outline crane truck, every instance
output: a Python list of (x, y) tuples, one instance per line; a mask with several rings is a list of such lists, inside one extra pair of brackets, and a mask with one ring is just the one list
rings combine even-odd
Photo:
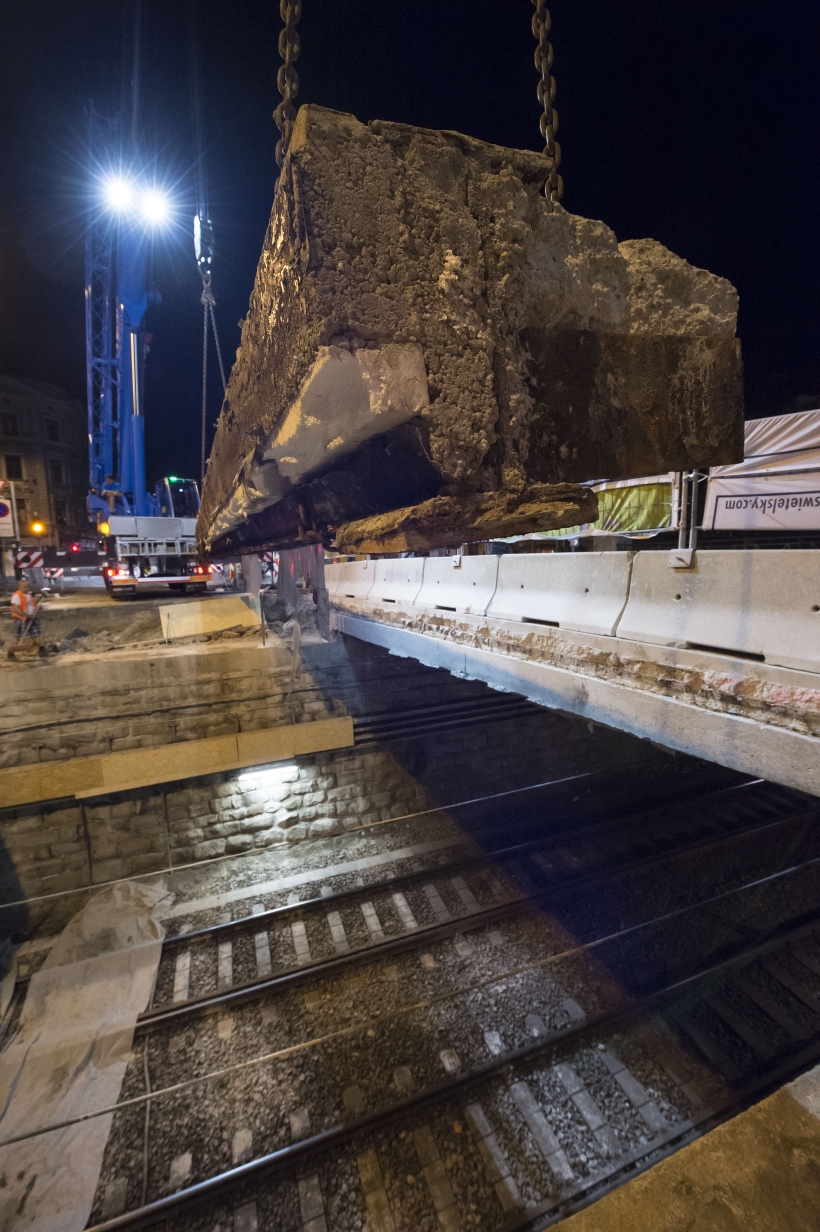
[[(160, 585), (179, 592), (202, 593), (213, 575), (211, 567), (198, 561), (194, 528), (199, 507), (199, 490), (196, 480), (169, 475), (157, 482), (152, 493), (146, 492), (144, 424), (142, 397), (145, 364), (151, 337), (143, 329), (148, 304), (159, 299), (148, 280), (148, 259), (153, 231), (162, 224), (169, 208), (160, 189), (135, 173), (119, 169), (98, 178), (101, 202), (89, 222), (86, 238), (86, 360), (88, 408), (89, 475), (88, 514), (104, 547), (103, 579), (108, 592), (117, 598)], [(119, 145), (118, 121), (103, 118), (90, 107), (88, 142), (92, 168), (106, 167), (106, 157)]]

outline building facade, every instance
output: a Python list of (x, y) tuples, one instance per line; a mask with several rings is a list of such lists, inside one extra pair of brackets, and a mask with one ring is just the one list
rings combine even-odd
[[(43, 382), (0, 375), (0, 479), (8, 480), (3, 489), (3, 499), (10, 499), (12, 485), (17, 513), (20, 546), (58, 546), (62, 543), (90, 537), (86, 505), (87, 479), (87, 426), (85, 410), (79, 400), (73, 398), (64, 390)], [(42, 532), (34, 533), (34, 523), (42, 524)]]

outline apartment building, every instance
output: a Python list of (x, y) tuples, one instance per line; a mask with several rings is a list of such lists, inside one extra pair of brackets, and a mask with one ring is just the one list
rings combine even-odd
[[(0, 478), (10, 481), (4, 486), (3, 497), (8, 499), (10, 486), (14, 488), (20, 543), (25, 546), (55, 546), (89, 535), (86, 507), (87, 475), (87, 426), (85, 410), (79, 400), (73, 398), (63, 389), (35, 380), (0, 375)], [(38, 534), (31, 529), (37, 522), (45, 528)]]

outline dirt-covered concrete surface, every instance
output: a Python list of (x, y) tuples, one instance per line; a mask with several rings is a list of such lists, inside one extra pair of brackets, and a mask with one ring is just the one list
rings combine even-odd
[(566, 1232), (688, 1232), (695, 1227), (717, 1232), (774, 1232), (777, 1228), (795, 1232), (817, 1232), (820, 1185), (820, 1071), (815, 1070), (661, 1163), (646, 1173), (565, 1222)]
[(726, 280), (693, 267), (650, 239), (620, 244), (606, 225), (551, 208), (541, 195), (547, 167), (541, 154), (489, 145), (459, 134), (376, 121), (364, 126), (352, 116), (306, 105), (299, 113), (276, 198), (205, 484), (198, 534), (203, 546), (218, 552), (232, 545), (276, 546), (331, 537), (337, 525), (444, 496), (460, 499), (479, 493), (525, 493), (533, 485), (581, 481), (602, 474), (615, 478), (731, 461), (742, 455), (742, 412), (736, 292)]

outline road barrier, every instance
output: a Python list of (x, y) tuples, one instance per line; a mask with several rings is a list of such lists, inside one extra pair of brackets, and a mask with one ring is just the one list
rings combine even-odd
[(796, 550), (696, 551), (692, 569), (671, 569), (665, 552), (642, 552), (635, 557), (628, 603), (616, 630), (620, 639), (733, 653), (763, 660), (767, 663), (814, 672), (820, 668), (820, 550)]
[(447, 610), (476, 615), (484, 615), (495, 593), (499, 558), (495, 556), (451, 556), (447, 557), (431, 557), (426, 560), (422, 587), (416, 599), (416, 605), (429, 608)]
[(486, 615), (492, 617), (544, 624), (585, 632), (613, 635), (627, 601), (633, 553), (625, 552), (561, 553), (504, 556), (500, 558), (497, 589)]

